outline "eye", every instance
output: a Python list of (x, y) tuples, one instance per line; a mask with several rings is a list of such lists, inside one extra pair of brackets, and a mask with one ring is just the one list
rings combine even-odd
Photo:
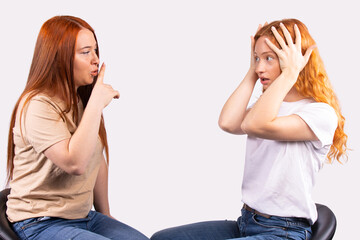
[(274, 59), (273, 57), (269, 56), (267, 56), (266, 59), (268, 61), (270, 61)]
[(261, 59), (259, 57), (255, 57), (255, 61), (257, 62)]
[(90, 51), (84, 51), (80, 53), (83, 54), (85, 55), (90, 53)]

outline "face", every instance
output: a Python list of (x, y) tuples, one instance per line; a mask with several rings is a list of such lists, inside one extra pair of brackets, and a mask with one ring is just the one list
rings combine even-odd
[(99, 59), (96, 53), (97, 47), (97, 43), (93, 34), (89, 29), (83, 29), (79, 31), (75, 47), (74, 68), (74, 81), (77, 90), (78, 87), (91, 84), (94, 80), (94, 77), (97, 76), (98, 72)]
[(278, 57), (275, 52), (271, 50), (265, 41), (265, 37), (263, 36), (256, 41), (254, 52), (255, 61), (255, 71), (257, 74), (263, 87), (263, 91), (265, 91), (270, 85), (281, 73), (279, 61)]

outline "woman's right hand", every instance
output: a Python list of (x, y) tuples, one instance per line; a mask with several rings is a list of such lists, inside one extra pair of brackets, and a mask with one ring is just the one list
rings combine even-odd
[[(239, 85), (236, 89), (228, 99), (223, 107), (220, 115), (218, 123), (221, 129), (227, 132), (234, 134), (245, 134), (241, 127), (242, 122), (247, 113), (247, 107), (255, 86), (258, 76), (255, 71), (256, 61), (254, 51), (255, 43), (254, 36), (251, 36), (251, 52), (250, 67), (246, 75)], [(257, 31), (258, 32), (263, 26), (259, 24)], [(267, 23), (263, 24), (266, 25)]]
[[(255, 74), (256, 74), (255, 71), (256, 60), (254, 52), (255, 45), (255, 41), (254, 36), (251, 36), (251, 52), (250, 67), (249, 71)], [(256, 33), (264, 26), (265, 26), (269, 23), (265, 22), (264, 25), (260, 24), (258, 26)]]
[(120, 95), (118, 91), (113, 89), (111, 85), (107, 84), (104, 83), (105, 66), (104, 62), (100, 69), (97, 80), (92, 91), (89, 102), (91, 100), (92, 100), (92, 104), (95, 104), (98, 108), (102, 110), (103, 109), (110, 103), (113, 98), (117, 98), (116, 99), (120, 97)]

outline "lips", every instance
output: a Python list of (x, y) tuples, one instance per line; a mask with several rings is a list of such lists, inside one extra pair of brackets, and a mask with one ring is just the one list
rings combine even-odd
[(264, 85), (269, 83), (270, 81), (270, 79), (268, 78), (260, 78), (260, 82)]
[(98, 74), (98, 70), (93, 70), (95, 71), (91, 71), (90, 74), (93, 76), (97, 76)]

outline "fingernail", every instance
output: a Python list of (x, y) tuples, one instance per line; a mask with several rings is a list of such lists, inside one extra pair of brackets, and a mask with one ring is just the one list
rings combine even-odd
[(271, 28), (272, 30), (276, 30), (276, 29), (273, 25)]

